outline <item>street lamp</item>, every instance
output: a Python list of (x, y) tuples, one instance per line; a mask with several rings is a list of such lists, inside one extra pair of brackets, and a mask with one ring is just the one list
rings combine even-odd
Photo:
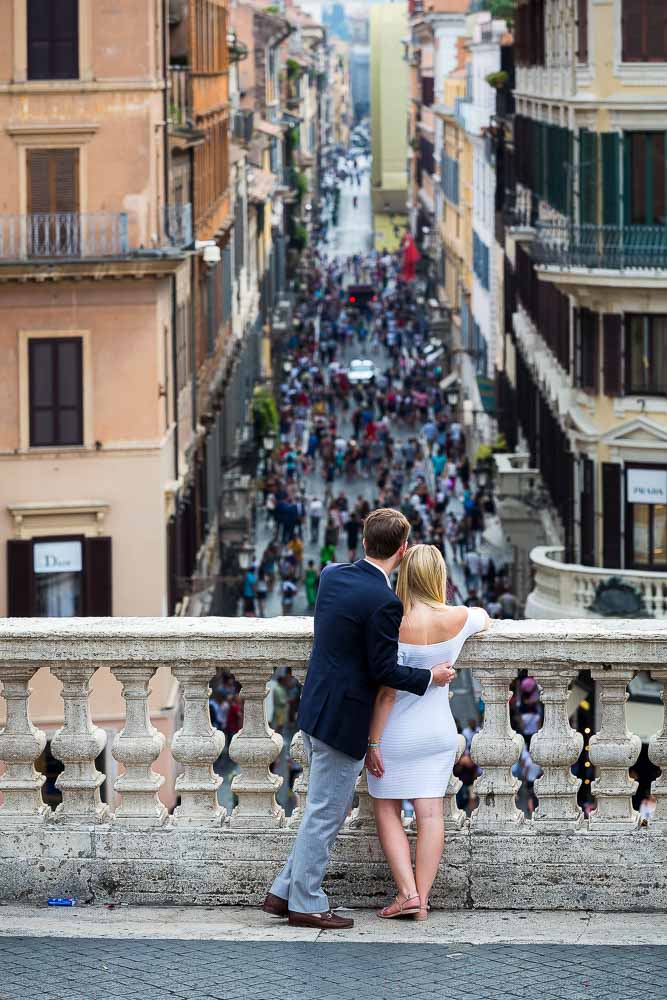
[(458, 403), (459, 399), (459, 393), (458, 388), (454, 386), (448, 390), (447, 395), (447, 401), (450, 406), (455, 409)]
[(275, 436), (271, 433), (267, 433), (263, 438), (263, 445), (265, 450), (269, 453), (273, 452), (275, 444)]
[(475, 469), (475, 473), (477, 482), (479, 487), (483, 490), (486, 486), (488, 482), (488, 468), (480, 463), (479, 462)]
[(238, 549), (238, 556), (237, 554), (239, 568), (244, 571), (248, 570), (252, 563), (254, 556), (254, 548), (246, 539)]

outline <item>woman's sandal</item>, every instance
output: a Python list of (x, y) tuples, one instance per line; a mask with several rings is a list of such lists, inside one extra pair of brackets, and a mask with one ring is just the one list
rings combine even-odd
[(430, 901), (429, 903), (428, 899), (425, 908), (420, 905), (420, 909), (416, 912), (414, 917), (415, 921), (424, 921), (428, 919), (428, 915), (431, 909)]
[(415, 916), (420, 913), (420, 905), (407, 906), (411, 901), (416, 900), (420, 903), (420, 899), (419, 895), (415, 895), (407, 897), (400, 903), (398, 894), (392, 903), (377, 912), (377, 916), (383, 919), (390, 919), (408, 916)]

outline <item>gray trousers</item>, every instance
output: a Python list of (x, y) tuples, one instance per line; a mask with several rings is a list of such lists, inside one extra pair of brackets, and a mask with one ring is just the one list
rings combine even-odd
[(303, 734), (303, 741), (310, 764), (310, 775), (306, 807), (293, 848), (282, 871), (275, 880), (271, 888), (272, 893), (287, 900), (291, 911), (302, 913), (321, 913), (329, 911), (329, 902), (321, 887), (329, 860), (331, 849), (352, 805), (356, 780), (365, 761), (356, 760), (313, 737)]

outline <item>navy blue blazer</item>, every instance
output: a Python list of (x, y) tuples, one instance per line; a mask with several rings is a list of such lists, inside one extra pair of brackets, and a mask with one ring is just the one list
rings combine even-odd
[(302, 731), (358, 760), (365, 756), (375, 697), (380, 686), (386, 686), (420, 695), (424, 694), (430, 682), (430, 671), (399, 665), (397, 657), (399, 629), (403, 611), (401, 602), (388, 584), (381, 570), (364, 560), (351, 564), (332, 564), (322, 571), (317, 596), (314, 621), (314, 641), (299, 709), (298, 724)]

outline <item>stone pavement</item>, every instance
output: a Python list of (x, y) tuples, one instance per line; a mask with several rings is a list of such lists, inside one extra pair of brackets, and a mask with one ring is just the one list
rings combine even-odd
[(276, 1000), (283, 997), (297, 1000), (445, 1000), (630, 1000), (637, 997), (659, 1000), (667, 999), (667, 949), (665, 945), (666, 915), (495, 911), (437, 912), (426, 924), (381, 922), (371, 913), (356, 911), (357, 925), (351, 934), (295, 930), (254, 910), (119, 908), (111, 912), (99, 906), (56, 911), (45, 908), (10, 906), (0, 908), (0, 1000), (92, 1000), (98, 998), (133, 1000)]

